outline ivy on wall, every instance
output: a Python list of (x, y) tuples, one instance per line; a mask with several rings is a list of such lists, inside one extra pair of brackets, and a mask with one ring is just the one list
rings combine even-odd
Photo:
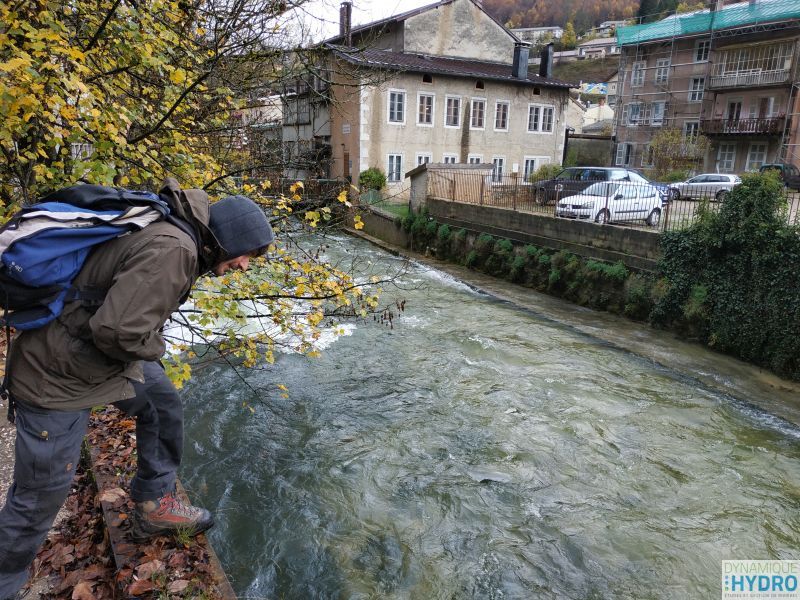
[(666, 285), (663, 296), (652, 311), (651, 319), (654, 324), (689, 332), (710, 346), (796, 380), (800, 380), (800, 228), (788, 224), (786, 197), (779, 179), (770, 175), (745, 175), (741, 185), (733, 189), (718, 212), (705, 210), (697, 224), (684, 231), (665, 233), (662, 241), (663, 257), (660, 266)]

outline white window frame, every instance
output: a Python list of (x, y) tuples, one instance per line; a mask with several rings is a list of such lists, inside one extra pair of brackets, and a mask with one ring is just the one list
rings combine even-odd
[(654, 78), (654, 82), (658, 84), (661, 83), (667, 83), (669, 80), (669, 73), (671, 65), (671, 58), (661, 58), (656, 60), (656, 66)]
[[(626, 125), (630, 127), (635, 127), (643, 124), (644, 118), (644, 104), (638, 101), (629, 103), (627, 107), (627, 120)], [(635, 108), (639, 110), (636, 111), (632, 110)], [(634, 112), (636, 112), (636, 116), (634, 118)]]
[[(528, 104), (527, 123), (527, 133), (540, 133), (541, 120), (542, 112), (542, 104)], [(538, 111), (535, 118), (532, 120), (532, 116), (534, 109)]]
[[(556, 120), (555, 115), (555, 106), (551, 105), (536, 103), (532, 103), (528, 105), (527, 122), (527, 132), (530, 133), (552, 135), (555, 129), (555, 124)], [(542, 129), (545, 122), (544, 113), (545, 115), (545, 110), (550, 110), (552, 115), (552, 120), (550, 124), (550, 130), (546, 131)], [(535, 108), (538, 112), (535, 121), (532, 121), (531, 116)], [(534, 125), (534, 130), (530, 127)]]
[[(436, 96), (434, 93), (426, 92), (418, 92), (417, 97), (417, 126), (422, 127), (434, 127), (435, 123), (435, 118)], [(430, 123), (425, 123), (420, 121), (422, 107), (421, 102), (423, 97), (431, 97), (431, 113), (430, 117), (431, 119)]]
[[(699, 127), (699, 121), (695, 120), (684, 121), (683, 132), (683, 138), (694, 140), (698, 136), (700, 132)], [(691, 135), (689, 132), (690, 126), (692, 130)]]
[[(704, 97), (705, 85), (705, 77), (691, 77), (689, 81), (689, 88), (687, 100), (691, 103), (695, 103), (702, 102)], [(698, 80), (700, 83), (700, 87), (695, 89), (694, 85)]]
[[(387, 161), (386, 163), (387, 167), (386, 171), (387, 175), (387, 183), (392, 184), (397, 183), (401, 183), (403, 179), (403, 171), (404, 157), (403, 153), (389, 153), (387, 156)], [(397, 171), (398, 175), (398, 179), (396, 180), (392, 178), (394, 172), (392, 169), (392, 158), (394, 157), (399, 158), (399, 162)]]
[[(486, 126), (486, 115), (487, 99), (484, 97), (472, 97), (470, 104), (470, 130), (485, 130)], [(483, 107), (482, 112), (482, 125), (475, 125), (475, 116), (476, 114), (475, 109), (476, 103), (481, 104), (481, 102)]]
[[(400, 89), (389, 89), (387, 93), (387, 123), (390, 125), (394, 125), (401, 126), (406, 124), (407, 102), (407, 94), (406, 90)], [(403, 108), (402, 111), (402, 120), (398, 121), (392, 120), (392, 100), (393, 94), (398, 94), (402, 95)]]
[[(749, 146), (745, 168), (745, 171), (757, 171), (762, 165), (766, 163), (769, 150), (769, 142), (752, 142)], [(759, 146), (763, 146), (763, 158), (759, 161), (753, 161), (753, 152), (754, 148)]]
[(646, 67), (647, 65), (646, 61), (638, 61), (633, 63), (631, 74), (631, 87), (643, 87), (645, 80)]
[(70, 152), (72, 160), (83, 160), (91, 157), (94, 152), (94, 147), (92, 143), (84, 142), (77, 142), (70, 145)]
[(415, 163), (414, 161), (415, 168), (422, 165), (421, 159), (427, 158), (427, 162), (426, 160), (425, 163), (431, 163), (433, 160), (433, 156), (432, 152), (423, 152), (415, 154)]
[[(617, 148), (615, 158), (615, 166), (626, 167), (630, 166), (633, 153), (633, 144), (628, 142), (619, 142)], [(627, 162), (625, 159), (627, 153)]]
[[(718, 173), (733, 173), (735, 169), (736, 159), (736, 143), (721, 143), (718, 148), (716, 165)], [(730, 158), (725, 158), (726, 166), (723, 166), (723, 148), (732, 148), (732, 152), (730, 154)], [(725, 155), (729, 154), (726, 150)], [(726, 165), (729, 161), (729, 166)]]
[[(492, 164), (493, 166), (491, 174), (491, 180), (493, 184), (498, 184), (502, 183), (502, 179), (505, 171), (506, 156), (492, 156)], [(499, 170), (497, 169), (499, 160)]]
[[(494, 129), (494, 131), (498, 131), (505, 132), (509, 131), (510, 113), (510, 102), (505, 100), (499, 100), (495, 102)], [(499, 107), (504, 105), (506, 109), (505, 114), (505, 128), (499, 127), (497, 122)]]
[(710, 55), (711, 39), (702, 39), (695, 42), (693, 50), (693, 62), (698, 63), (707, 62)]
[(483, 155), (471, 154), (469, 154), (467, 160), (467, 164), (483, 164)]
[(442, 160), (443, 164), (457, 164), (459, 161), (459, 155), (454, 153), (444, 153)]
[[(444, 123), (444, 127), (450, 129), (459, 129), (461, 126), (461, 109), (462, 97), (454, 95), (446, 95), (445, 98)], [(455, 125), (449, 125), (448, 122), (449, 105), (451, 100), (457, 101), (457, 106), (458, 108), (456, 112), (457, 121)]]
[[(552, 134), (554, 133), (556, 121), (555, 108), (553, 105), (544, 105), (542, 112), (542, 124), (541, 133), (548, 134)], [(545, 118), (545, 114), (549, 109), (551, 117), (550, 122), (550, 126), (549, 130), (544, 130)]]
[[(530, 185), (533, 183), (528, 181), (528, 177), (537, 171), (543, 164), (550, 164), (552, 158), (548, 156), (523, 156), (523, 172), (522, 174), (523, 184)], [(528, 166), (529, 162), (533, 162), (533, 169), (529, 171)]]
[[(664, 124), (666, 112), (666, 108), (667, 104), (666, 101), (654, 101), (652, 105), (650, 113), (650, 125), (655, 126), (660, 126)], [(661, 106), (660, 115), (656, 108), (657, 106)]]

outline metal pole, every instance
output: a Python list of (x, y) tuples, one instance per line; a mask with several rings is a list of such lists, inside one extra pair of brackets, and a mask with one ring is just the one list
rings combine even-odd
[(515, 212), (517, 209), (517, 197), (519, 186), (519, 173), (514, 173), (513, 175), (514, 181), (514, 185), (512, 199), (512, 208)]

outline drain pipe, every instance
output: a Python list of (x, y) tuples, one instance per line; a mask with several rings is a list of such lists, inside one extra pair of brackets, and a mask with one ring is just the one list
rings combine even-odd
[(568, 149), (569, 139), (570, 133), (574, 133), (575, 129), (569, 126), (566, 126), (565, 130), (564, 147), (562, 155), (562, 168), (566, 160)]

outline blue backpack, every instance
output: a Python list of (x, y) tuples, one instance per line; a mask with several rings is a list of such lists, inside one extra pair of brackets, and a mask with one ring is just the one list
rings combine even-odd
[(20, 209), (0, 231), (0, 305), (4, 312), (2, 317), (5, 326), (21, 330), (38, 328), (55, 319), (62, 311), (66, 302), (78, 300), (99, 305), (103, 300), (106, 290), (74, 289), (72, 282), (79, 272), (91, 250), (98, 245), (124, 234), (141, 229), (152, 222), (168, 218), (170, 214), (169, 205), (156, 194), (87, 184), (62, 189), (42, 199), (39, 203)]

